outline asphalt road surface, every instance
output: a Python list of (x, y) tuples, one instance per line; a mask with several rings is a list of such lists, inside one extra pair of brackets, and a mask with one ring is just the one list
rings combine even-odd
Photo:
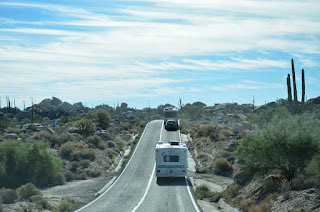
[(166, 131), (163, 127), (163, 120), (156, 120), (148, 123), (143, 133), (135, 151), (127, 165), (121, 174), (113, 184), (102, 194), (92, 202), (80, 209), (81, 212), (110, 211), (124, 212), (128, 211), (173, 211), (189, 212), (199, 211), (199, 210), (193, 198), (188, 185), (191, 185), (186, 178), (167, 178), (157, 182), (154, 172), (155, 164), (155, 145), (160, 139), (165, 142), (172, 140), (178, 141), (180, 137), (179, 131)]

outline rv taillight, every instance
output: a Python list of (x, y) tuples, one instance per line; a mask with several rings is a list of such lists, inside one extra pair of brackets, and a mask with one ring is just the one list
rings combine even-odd
[(158, 174), (160, 171), (161, 170), (157, 170)]
[(181, 171), (184, 172), (185, 172), (185, 170)]

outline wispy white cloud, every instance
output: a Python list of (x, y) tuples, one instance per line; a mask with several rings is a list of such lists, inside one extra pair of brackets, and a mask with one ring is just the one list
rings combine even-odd
[[(119, 7), (110, 8), (110, 13), (95, 12), (93, 7), (87, 8), (81, 5), (65, 6), (45, 3), (41, 4), (9, 2), (0, 2), (1, 7), (8, 6), (44, 10), (58, 19), (28, 21), (4, 17), (0, 30), (0, 52), (1, 70), (6, 70), (0, 74), (0, 83), (9, 87), (10, 92), (20, 91), (40, 92), (42, 96), (54, 89), (59, 95), (80, 96), (90, 95), (90, 98), (101, 98), (107, 95), (109, 99), (123, 96), (128, 98), (136, 96), (177, 95), (184, 92), (193, 93), (202, 91), (194, 86), (180, 86), (184, 82), (190, 82), (190, 74), (186, 77), (182, 74), (172, 82), (168, 73), (186, 73), (183, 71), (201, 71), (207, 73), (240, 71), (245, 72), (273, 72), (279, 68), (290, 68), (290, 62), (287, 57), (274, 59), (260, 52), (282, 52), (288, 55), (300, 55), (299, 61), (307, 68), (319, 67), (318, 56), (304, 56), (310, 54), (320, 55), (320, 47), (317, 43), (320, 36), (320, 18), (318, 14), (320, 7), (320, 2), (310, 0), (304, 1), (254, 1), (242, 0), (238, 1), (208, 0), (191, 1), (173, 0), (145, 0), (154, 4), (152, 6), (142, 5), (123, 4)], [(275, 83), (263, 83), (253, 80), (232, 84), (221, 81), (221, 86), (214, 86), (212, 90), (259, 90), (282, 87)], [(259, 52), (259, 56), (248, 56), (244, 52)], [(213, 56), (226, 54), (222, 59), (217, 59)], [(194, 73), (194, 81), (201, 77)], [(46, 41), (47, 36), (53, 37), (50, 42)], [(35, 77), (40, 84), (34, 86)], [(31, 91), (24, 88), (32, 85)], [(12, 79), (6, 82), (2, 79)], [(67, 91), (63, 92), (63, 86)]]
[(242, 89), (245, 90), (255, 90), (266, 89), (283, 88), (283, 85), (278, 83), (268, 83), (260, 82), (245, 80), (240, 83), (236, 84), (227, 84), (220, 86), (214, 86), (210, 89), (216, 91), (226, 91)]

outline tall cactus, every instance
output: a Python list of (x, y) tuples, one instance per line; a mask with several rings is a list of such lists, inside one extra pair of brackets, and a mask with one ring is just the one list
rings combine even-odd
[(291, 85), (290, 74), (288, 74), (287, 77), (287, 88), (288, 98), (288, 102), (291, 108), (292, 104), (292, 96)]
[(294, 62), (292, 58), (291, 62), (292, 66), (292, 73), (293, 83), (294, 99), (294, 112), (297, 112), (298, 108), (298, 100), (297, 95), (296, 80), (295, 75)]
[(302, 101), (302, 106), (304, 106), (305, 98), (305, 82), (304, 69), (302, 69), (302, 98), (301, 103)]

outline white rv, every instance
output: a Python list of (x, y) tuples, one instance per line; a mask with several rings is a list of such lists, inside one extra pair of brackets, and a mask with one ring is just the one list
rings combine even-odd
[(187, 174), (187, 165), (188, 167), (187, 158), (187, 149), (186, 145), (181, 143), (178, 141), (169, 141), (168, 143), (164, 143), (160, 140), (156, 146), (156, 173), (157, 179), (158, 179), (162, 177), (185, 177)]

